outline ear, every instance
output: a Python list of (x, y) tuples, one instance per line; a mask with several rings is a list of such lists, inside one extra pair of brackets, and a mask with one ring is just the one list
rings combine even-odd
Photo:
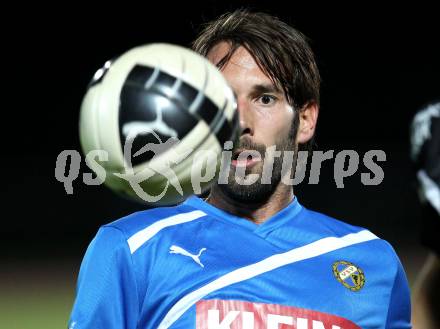
[(297, 143), (304, 144), (308, 142), (314, 135), (318, 117), (319, 112), (319, 108), (318, 104), (314, 101), (306, 103), (300, 110), (299, 113), (299, 124), (297, 136)]

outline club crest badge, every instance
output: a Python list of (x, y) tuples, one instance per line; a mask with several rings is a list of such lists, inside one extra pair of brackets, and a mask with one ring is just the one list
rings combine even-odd
[(350, 262), (346, 261), (336, 261), (332, 266), (334, 276), (343, 286), (352, 291), (358, 291), (364, 286), (365, 282), (365, 276), (363, 271), (356, 265)]

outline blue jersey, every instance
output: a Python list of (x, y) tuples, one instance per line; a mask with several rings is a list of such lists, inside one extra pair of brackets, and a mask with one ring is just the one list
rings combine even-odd
[(196, 197), (192, 197), (178, 206), (152, 209), (135, 213), (102, 227), (88, 248), (80, 269), (76, 298), (69, 325), (73, 329), (166, 329), (196, 329), (289, 329), (410, 328), (410, 306), (408, 285), (401, 263), (390, 245), (367, 230), (349, 225), (301, 206), (296, 197), (291, 204), (260, 225), (225, 212)]

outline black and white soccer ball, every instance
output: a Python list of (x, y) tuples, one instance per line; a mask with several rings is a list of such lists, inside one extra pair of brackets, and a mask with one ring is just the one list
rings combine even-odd
[[(104, 181), (112, 190), (135, 199), (158, 205), (174, 204), (184, 200), (187, 196), (205, 191), (217, 177), (221, 154), (225, 142), (230, 141), (234, 142), (238, 135), (238, 118), (237, 105), (233, 92), (219, 70), (205, 58), (190, 50), (176, 45), (158, 43), (137, 47), (119, 56), (116, 60), (107, 62), (95, 75), (82, 102), (80, 118), (80, 137), (82, 149), (85, 154), (93, 150), (103, 150), (109, 157), (104, 161), (91, 161), (88, 165), (97, 172), (103, 167), (106, 173)], [(206, 181), (209, 177), (213, 167), (217, 170), (214, 178)], [(206, 176), (197, 182), (197, 171)]]

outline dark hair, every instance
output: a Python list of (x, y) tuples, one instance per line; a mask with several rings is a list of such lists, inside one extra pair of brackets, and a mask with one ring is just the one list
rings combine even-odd
[(319, 104), (320, 75), (312, 51), (303, 34), (277, 18), (268, 14), (259, 12), (250, 12), (244, 9), (222, 15), (217, 19), (206, 24), (192, 46), (193, 50), (204, 56), (217, 44), (222, 41), (230, 43), (231, 47), (228, 53), (218, 64), (220, 68), (227, 63), (235, 51), (241, 46), (247, 49), (265, 74), (279, 87), (283, 90), (288, 101), (295, 108), (299, 109), (308, 103), (313, 101)]

